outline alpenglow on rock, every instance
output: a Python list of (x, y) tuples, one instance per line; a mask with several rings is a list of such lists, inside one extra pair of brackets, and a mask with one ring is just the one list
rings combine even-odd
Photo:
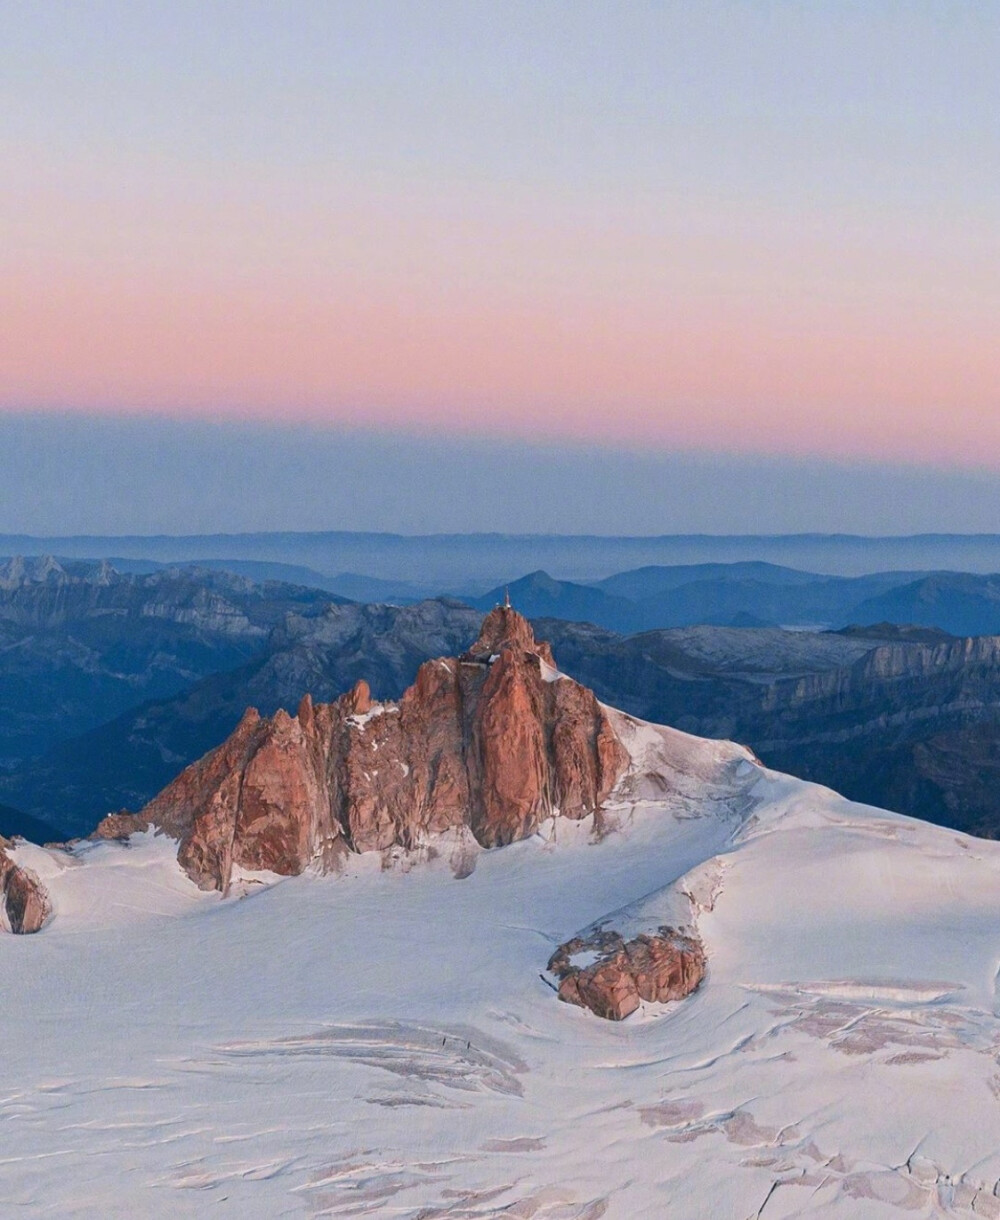
[(554, 815), (578, 819), (597, 812), (629, 764), (629, 756), (593, 693), (557, 672), (547, 645), (536, 643), (528, 621), (505, 605), (486, 616), (478, 641), (461, 657), (427, 661), (398, 703), (374, 703), (364, 681), (332, 703), (314, 705), (306, 694), (294, 718), (283, 711), (266, 720), (250, 708), (229, 740), (186, 769), (138, 815), (110, 815), (96, 830), (100, 837), (117, 837), (151, 825), (180, 839), (179, 862), (200, 886), (227, 892), (235, 870), (268, 870), (290, 876), (310, 865), (330, 870), (345, 853), (416, 847), (434, 834), (467, 827), (482, 847), (500, 846), (531, 835), (542, 820)]

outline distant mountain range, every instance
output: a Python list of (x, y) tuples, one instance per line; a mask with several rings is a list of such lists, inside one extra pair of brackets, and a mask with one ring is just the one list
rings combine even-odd
[(254, 583), (244, 577), (201, 569), (165, 569), (146, 574), (121, 574), (107, 563), (60, 562), (49, 558), (0, 562), (0, 768), (41, 753), (57, 743), (98, 726), (146, 699), (170, 696), (204, 676), (239, 665), (264, 650), (271, 632), (291, 611), (303, 616), (319, 612), (337, 598), (329, 593), (289, 584)]
[[(561, 579), (542, 567), (521, 576), (513, 566), (492, 585), (475, 587), (474, 571), (522, 552), (549, 552), (564, 564), (584, 554), (611, 556), (619, 542), (622, 556), (637, 548), (640, 541), (651, 547), (679, 544), (679, 540), (521, 538), (461, 536), (421, 539), (382, 535), (250, 535), (225, 538), (144, 540), (152, 552), (168, 553), (183, 544), (208, 552), (209, 543), (248, 551), (302, 548), (319, 561), (335, 540), (352, 557), (371, 565), (335, 571), (269, 558), (219, 557), (219, 552), (170, 563), (151, 555), (128, 555), (110, 560), (37, 559), (34, 563), (58, 563), (65, 572), (109, 566), (120, 576), (151, 577), (162, 571), (210, 570), (262, 584), (271, 581), (313, 591), (313, 599), (409, 604), (446, 594), (486, 612), (509, 590), (515, 605), (528, 615), (588, 622), (624, 633), (695, 624), (839, 628), (853, 624), (868, 625), (882, 621), (938, 627), (960, 636), (1000, 632), (1000, 576), (959, 570), (893, 567), (857, 575), (832, 575), (762, 560), (643, 566), (618, 570), (596, 579)], [(961, 554), (990, 555), (991, 539), (958, 538), (949, 553), (945, 538), (878, 540), (822, 538), (815, 545), (832, 559), (870, 546), (873, 555), (947, 552), (953, 560)], [(412, 559), (422, 545), (425, 559), (414, 580), (376, 575), (391, 551)], [(459, 554), (470, 560), (463, 582), (446, 581), (441, 576)], [(784, 548), (807, 546), (805, 537), (779, 540)], [(61, 539), (79, 549), (95, 539)], [(716, 549), (734, 540), (701, 540)], [(764, 550), (776, 540), (756, 539)], [(131, 543), (134, 550), (142, 540), (104, 540)], [(995, 555), (1000, 570), (1000, 545)]]
[[(480, 593), (515, 576), (542, 569), (561, 579), (593, 584), (615, 573), (649, 566), (728, 564), (760, 561), (813, 572), (855, 576), (882, 570), (1000, 572), (1000, 535), (961, 535), (935, 534), (894, 537), (813, 534), (758, 536), (669, 535), (632, 537), (568, 535), (447, 534), (411, 535), (328, 531), (163, 536), (90, 536), (34, 537), (26, 535), (0, 535), (0, 555), (56, 555), (75, 559), (110, 556), (172, 564), (259, 561), (309, 568), (326, 580), (347, 573), (382, 581), (419, 595), (458, 589)], [(370, 601), (370, 592), (343, 594)], [(383, 588), (377, 599), (397, 594)]]
[(513, 604), (529, 616), (590, 623), (623, 633), (702, 624), (725, 626), (777, 626), (837, 629), (854, 624), (864, 626), (887, 622), (937, 628), (959, 636), (1000, 633), (1000, 576), (947, 572), (886, 572), (857, 577), (830, 577), (763, 563), (701, 565), (667, 568), (652, 566), (615, 575), (593, 585), (557, 580), (540, 570), (467, 601), (485, 612), (509, 593)]

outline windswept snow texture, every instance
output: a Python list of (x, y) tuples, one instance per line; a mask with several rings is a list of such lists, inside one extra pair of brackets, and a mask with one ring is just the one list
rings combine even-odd
[[(342, 877), (243, 875), (230, 900), (198, 891), (177, 868), (173, 844), (147, 835), (60, 852), (21, 845), (14, 854), (50, 887), (55, 917), (39, 937), (0, 936), (4, 994), (0, 1191), (7, 1214), (47, 1217), (317, 1216), (619, 1218), (869, 1217), (1000, 1217), (1000, 1027), (995, 986), (1000, 958), (1000, 846), (846, 802), (830, 791), (761, 769), (742, 749), (618, 719), (635, 763), (602, 827), (550, 822), (537, 837), (478, 857), (471, 875), (456, 881), (445, 849), (436, 862), (357, 857)], [(554, 946), (611, 912), (634, 927), (681, 908), (694, 914), (710, 960), (707, 979), (691, 998), (612, 1024), (558, 1001), (541, 975)]]

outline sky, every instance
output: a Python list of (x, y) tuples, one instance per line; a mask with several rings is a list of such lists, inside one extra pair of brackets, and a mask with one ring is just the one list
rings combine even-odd
[[(606, 532), (783, 529), (997, 529), (1000, 479), (1000, 11), (992, 0), (741, 1), (349, 0), (0, 1), (0, 530), (65, 533), (77, 520), (125, 531), (232, 528), (261, 515), (285, 528), (378, 527), (590, 529), (601, 514)], [(253, 500), (218, 450), (263, 445), (270, 452), (240, 458), (270, 471)], [(135, 495), (100, 482), (109, 460), (140, 483)], [(340, 488), (365, 470), (384, 487), (350, 500)], [(537, 477), (550, 481), (543, 496), (496, 495)], [(187, 457), (166, 483), (158, 467), (172, 444)], [(611, 490), (600, 509), (587, 498), (597, 470)], [(302, 487), (304, 468), (328, 493)]]

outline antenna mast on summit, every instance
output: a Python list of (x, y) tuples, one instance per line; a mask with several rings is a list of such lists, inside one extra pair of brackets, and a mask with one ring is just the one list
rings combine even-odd
[(504, 602), (503, 604), (505, 609), (512, 609), (511, 604), (509, 592), (509, 587), (505, 587)]

